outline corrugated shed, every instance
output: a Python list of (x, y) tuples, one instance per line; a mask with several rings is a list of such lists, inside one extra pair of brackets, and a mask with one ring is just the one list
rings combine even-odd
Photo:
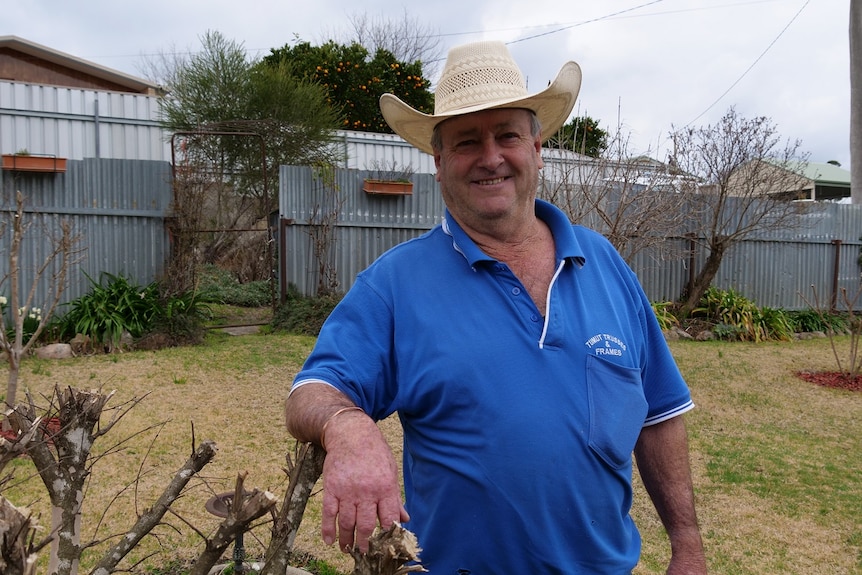
[(158, 97), (152, 96), (0, 81), (0, 153), (9, 154), (25, 149), (31, 154), (50, 155), (71, 159), (98, 158), (151, 160), (161, 161), (170, 160), (169, 144), (158, 122)]

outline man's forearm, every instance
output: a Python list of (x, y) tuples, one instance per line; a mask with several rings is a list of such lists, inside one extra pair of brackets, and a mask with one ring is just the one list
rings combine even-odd
[(696, 516), (685, 426), (682, 417), (678, 417), (643, 429), (635, 450), (640, 475), (667, 532), (675, 555), (680, 554), (699, 563), (703, 561), (703, 547)]
[(341, 409), (355, 406), (348, 397), (338, 390), (329, 385), (322, 383), (308, 383), (294, 390), (286, 400), (285, 413), (287, 429), (294, 437), (300, 441), (320, 444), (326, 422)]

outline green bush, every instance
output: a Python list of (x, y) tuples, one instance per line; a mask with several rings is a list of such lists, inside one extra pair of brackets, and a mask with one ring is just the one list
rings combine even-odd
[(849, 324), (845, 315), (810, 308), (805, 310), (787, 312), (793, 324), (794, 332), (801, 332), (844, 333), (847, 329)]
[(207, 263), (200, 271), (199, 291), (205, 296), (208, 301), (243, 307), (263, 307), (272, 305), (272, 298), (271, 285), (269, 281), (256, 281), (242, 284), (228, 271)]
[(172, 342), (199, 339), (203, 329), (203, 323), (209, 316), (208, 300), (201, 294), (192, 292), (162, 299), (158, 286), (155, 282), (143, 287), (120, 275), (102, 273), (98, 282), (86, 275), (91, 284), (90, 292), (68, 303), (69, 310), (57, 320), (53, 331), (62, 339), (68, 340), (80, 333), (87, 336), (96, 344), (113, 349), (118, 347), (122, 335), (126, 332), (136, 339), (157, 331), (168, 335)]
[(342, 294), (334, 293), (313, 297), (302, 296), (294, 285), (289, 285), (285, 302), (276, 308), (272, 324), (274, 329), (291, 333), (317, 336), (325, 320), (342, 298)]
[(782, 309), (766, 307), (759, 308), (755, 316), (755, 325), (764, 340), (778, 340), (787, 341), (792, 340), (795, 330), (793, 321), (788, 312)]
[(662, 330), (666, 330), (678, 326), (680, 322), (674, 314), (674, 306), (673, 302), (652, 302), (651, 306), (660, 326)]
[(698, 307), (692, 311), (692, 317), (704, 319), (715, 324), (713, 332), (718, 339), (748, 341), (791, 340), (795, 329), (794, 323), (788, 312), (780, 309), (766, 307), (760, 308), (753, 302), (732, 289), (722, 290), (711, 286), (703, 296)]
[(61, 338), (70, 339), (79, 333), (89, 336), (96, 343), (116, 348), (123, 333), (127, 332), (133, 337), (140, 337), (152, 326), (158, 314), (158, 289), (154, 283), (144, 287), (135, 284), (125, 277), (104, 272), (98, 282), (85, 273), (91, 284), (91, 291), (67, 304), (70, 308), (58, 322)]

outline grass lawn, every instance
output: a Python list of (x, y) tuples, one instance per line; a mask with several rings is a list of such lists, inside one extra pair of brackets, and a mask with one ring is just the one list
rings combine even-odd
[[(691, 386), (697, 409), (687, 415), (699, 514), (712, 574), (862, 574), (862, 393), (819, 388), (794, 376), (798, 370), (832, 370), (836, 365), (828, 339), (783, 343), (672, 342), (672, 350)], [(281, 498), (286, 482), (283, 468), (292, 443), (282, 424), (282, 402), (290, 382), (313, 343), (313, 338), (275, 334), (233, 336), (213, 331), (203, 346), (80, 358), (56, 362), (26, 359), (20, 380), (39, 405), (46, 405), (54, 385), (117, 391), (107, 408), (147, 395), (145, 399), (96, 444), (93, 451), (106, 455), (95, 462), (84, 506), (84, 538), (108, 539), (123, 533), (135, 516), (151, 504), (192, 451), (193, 440), (213, 439), (220, 451), (190, 491), (175, 504), (176, 515), (134, 554), (135, 572), (158, 574), (192, 559), (203, 545), (189, 525), (210, 534), (219, 520), (204, 510), (205, 501), (214, 493), (231, 490), (237, 473), (248, 470), (247, 487), (267, 488)], [(637, 479), (634, 515), (644, 538), (643, 558), (636, 575), (663, 573), (669, 553), (667, 539)], [(21, 458), (9, 466), (15, 478), (3, 487), (3, 495), (18, 505), (28, 505), (46, 526), (49, 515), (45, 492), (28, 459)], [(348, 572), (353, 562), (322, 544), (318, 533), (320, 497), (314, 496), (295, 547)], [(265, 524), (244, 538), (250, 559), (260, 552), (268, 530)], [(398, 422), (392, 418), (382, 423), (394, 446), (400, 442)], [(86, 552), (81, 571), (88, 571), (107, 542)], [(849, 354), (850, 339), (838, 339), (839, 353)]]

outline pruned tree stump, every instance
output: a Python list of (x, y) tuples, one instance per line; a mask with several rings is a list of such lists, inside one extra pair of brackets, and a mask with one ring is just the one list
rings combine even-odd
[(416, 536), (410, 531), (404, 528), (395, 522), (389, 530), (378, 530), (369, 540), (369, 551), (363, 555), (356, 547), (350, 552), (355, 562), (355, 567), (352, 575), (402, 575), (415, 572), (428, 572), (419, 562), (419, 555), (421, 551)]

